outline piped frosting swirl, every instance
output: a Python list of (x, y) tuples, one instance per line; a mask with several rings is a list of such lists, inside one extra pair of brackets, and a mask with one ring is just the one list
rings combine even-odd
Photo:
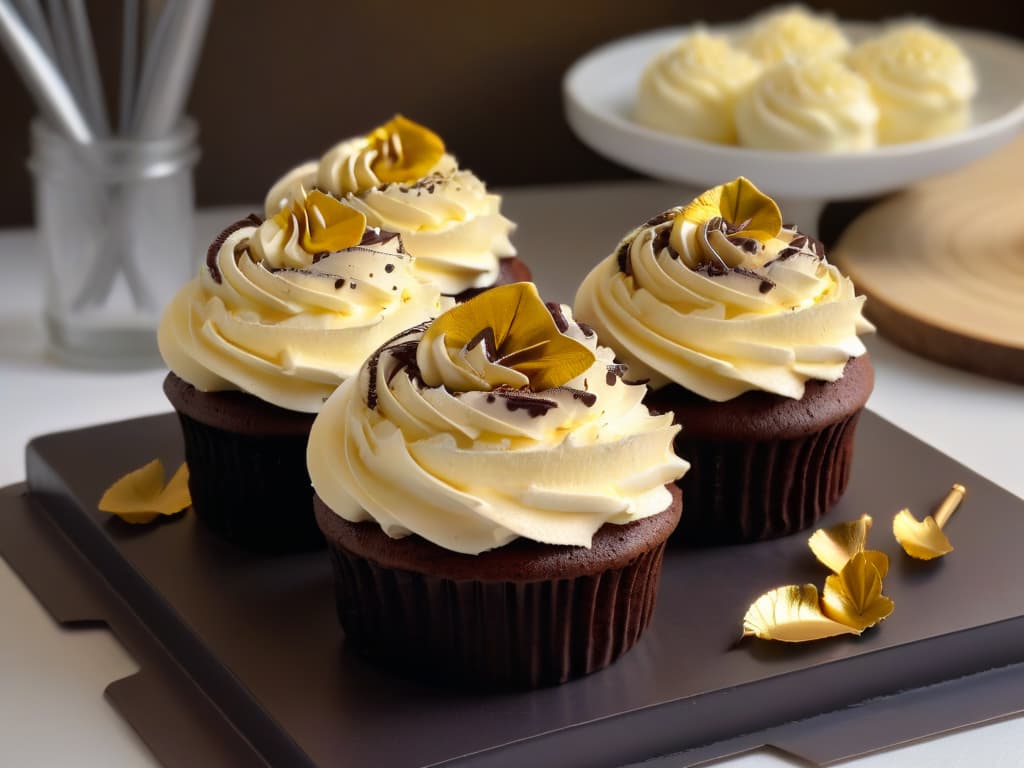
[(802, 397), (807, 379), (838, 380), (848, 359), (866, 351), (858, 335), (873, 329), (862, 315), (863, 297), (856, 297), (852, 282), (827, 261), (822, 243), (791, 226), (783, 226), (777, 205), (744, 178), (707, 192), (688, 205), (667, 210), (628, 234), (616, 250), (589, 273), (576, 295), (576, 316), (590, 324), (616, 351), (632, 379), (646, 379), (654, 389), (673, 382), (710, 400), (723, 401), (755, 389), (795, 398)]
[[(671, 502), (665, 485), (684, 473), (688, 465), (674, 455), (672, 415), (652, 416), (642, 402), (646, 388), (624, 383), (611, 351), (598, 345), (594, 332), (574, 322), (568, 308), (551, 305), (546, 311), (531, 284), (517, 284), (491, 290), (453, 311), (487, 298), (493, 305), (480, 314), (451, 324), (442, 314), (438, 331), (419, 326), (395, 338), (371, 357), (358, 376), (345, 384), (328, 400), (313, 426), (308, 453), (310, 474), (317, 493), (335, 513), (352, 522), (375, 520), (392, 538), (415, 534), (452, 551), (474, 554), (504, 545), (518, 536), (549, 544), (589, 545), (593, 533), (605, 523), (625, 523), (662, 512)], [(466, 339), (469, 329), (500, 314), (501, 306), (522, 308), (515, 322), (479, 327)]]
[(274, 184), (265, 202), (268, 217), (280, 211), (283, 201), (301, 191), (316, 188), (330, 193), (365, 215), (369, 225), (401, 234), (406, 247), (417, 259), (414, 268), (417, 274), (440, 285), (445, 294), (454, 295), (469, 289), (491, 286), (499, 276), (499, 260), (517, 254), (508, 237), (515, 226), (500, 213), (500, 196), (488, 193), (484, 183), (470, 171), (459, 168), (455, 158), (446, 152), (442, 140), (430, 130), (398, 115), (367, 135), (345, 140), (328, 151), (315, 166), (309, 162), (289, 172)]
[(363, 215), (318, 191), (264, 222), (255, 217), (231, 226), (213, 244), (199, 276), (179, 291), (164, 312), (157, 336), (162, 357), (174, 373), (201, 391), (240, 390), (287, 409), (315, 413), (332, 391), (344, 380), (354, 375), (369, 353), (400, 330), (435, 316), (451, 305), (434, 286), (412, 275), (413, 258), (405, 252), (400, 237), (363, 224)]

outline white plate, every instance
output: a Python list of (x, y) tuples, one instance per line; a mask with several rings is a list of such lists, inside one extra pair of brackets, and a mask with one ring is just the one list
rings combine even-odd
[[(692, 28), (676, 27), (656, 30), (609, 43), (585, 55), (568, 70), (562, 83), (568, 124), (582, 141), (611, 160), (655, 178), (709, 187), (744, 174), (771, 195), (790, 199), (837, 199), (863, 197), (893, 190), (920, 179), (960, 167), (1007, 143), (1024, 126), (1024, 46), (1011, 39), (984, 32), (944, 28), (974, 62), (979, 83), (971, 125), (957, 134), (930, 140), (883, 147), (867, 151), (830, 154), (769, 151), (714, 144), (658, 132), (635, 123), (630, 117), (641, 73), (656, 54), (669, 47)], [(880, 29), (879, 24), (843, 23), (843, 29), (854, 41)], [(734, 32), (739, 27), (721, 26), (716, 31)]]

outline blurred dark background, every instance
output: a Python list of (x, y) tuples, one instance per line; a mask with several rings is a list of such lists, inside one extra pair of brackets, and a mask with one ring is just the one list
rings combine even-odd
[[(560, 77), (575, 59), (597, 45), (631, 33), (704, 19), (711, 22), (740, 20), (773, 4), (737, 0), (726, 5), (661, 0), (607, 3), (590, 1), (473, 3), (450, 0), (353, 3), (324, 0), (293, 0), (287, 3), (220, 0), (215, 5), (188, 111), (199, 121), (202, 158), (196, 172), (198, 206), (260, 201), (271, 181), (300, 161), (316, 157), (339, 139), (364, 132), (399, 111), (437, 131), (460, 162), (493, 186), (629, 177), (631, 173), (597, 156), (574, 138), (563, 119)], [(830, 4), (808, 3), (845, 19), (880, 19), (909, 15), (926, 16), (943, 23), (993, 30), (1019, 38), (1024, 37), (1024, 10), (1017, 1), (989, 0), (904, 3), (887, 0), (847, 0)], [(7, 58), (0, 59), (0, 89), (7, 105), (0, 129), (0, 175), (6, 182), (0, 192), (0, 227), (31, 222), (31, 206), (26, 165), (28, 122), (35, 110)], [(109, 99), (115, 94), (120, 32), (120, 1), (92, 0), (88, 3)]]

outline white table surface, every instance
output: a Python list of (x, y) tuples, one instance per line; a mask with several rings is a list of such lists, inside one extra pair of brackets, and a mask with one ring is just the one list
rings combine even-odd
[[(145, 766), (158, 765), (139, 738), (102, 697), (105, 685), (138, 669), (121, 646), (105, 629), (63, 629), (56, 624), (0, 559), (0, 766)], [(170, 410), (159, 387), (166, 371), (94, 372), (64, 369), (49, 358), (41, 319), (42, 278), (34, 263), (35, 236), (28, 230), (0, 231), (0, 486), (24, 480), (24, 445), (35, 435)], [(868, 407), (1019, 496), (1024, 496), (1020, 443), (1024, 430), (1024, 387), (965, 373), (920, 359), (876, 336), (867, 340), (878, 380)], [(871, 768), (882, 766), (965, 766), (1016, 767), (1024, 765), (1024, 717), (1003, 720), (854, 760), (844, 765)], [(197, 217), (196, 252), (200, 254), (219, 229), (246, 209), (205, 210)], [(764, 751), (721, 762), (733, 768), (774, 768), (799, 764)], [(553, 204), (576, 188), (549, 188), (529, 193), (550, 196)], [(506, 210), (514, 221), (516, 202), (526, 190), (511, 190), (506, 196)], [(544, 268), (524, 253), (544, 288)], [(560, 284), (554, 298), (569, 300)], [(629, 194), (629, 183), (617, 188)]]

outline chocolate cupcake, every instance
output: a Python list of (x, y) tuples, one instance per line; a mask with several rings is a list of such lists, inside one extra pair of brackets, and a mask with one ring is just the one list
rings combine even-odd
[(576, 295), (576, 312), (615, 350), (630, 379), (649, 381), (651, 408), (673, 412), (683, 428), (675, 442), (678, 453), (692, 462), (693, 469), (680, 482), (688, 511), (677, 532), (678, 539), (694, 544), (746, 542), (786, 535), (810, 526), (838, 500), (847, 485), (857, 419), (873, 387), (872, 369), (859, 335), (873, 328), (862, 316), (863, 297), (856, 297), (851, 281), (828, 263), (822, 243), (791, 225), (784, 225), (777, 205), (743, 178), (705, 193), (689, 204), (659, 214), (629, 234), (613, 253), (590, 272)]
[(406, 674), (477, 687), (532, 687), (560, 683), (607, 666), (635, 644), (651, 619), (665, 542), (681, 515), (678, 493), (671, 483), (688, 468), (671, 450), (676, 428), (670, 416), (652, 416), (643, 402), (644, 387), (625, 384), (609, 350), (572, 320), (567, 308), (544, 306), (531, 283), (497, 287), (442, 315), (433, 325), (416, 327), (388, 342), (326, 402), (311, 431), (308, 455), (318, 521), (327, 539), (335, 571), (338, 615), (353, 649)]
[(315, 190), (265, 222), (254, 216), (229, 226), (212, 244), (199, 275), (176, 295), (163, 314), (158, 335), (161, 353), (170, 370), (164, 388), (182, 423), (193, 505), (199, 517), (222, 536), (246, 548), (262, 551), (292, 551), (322, 546), (322, 538), (313, 518), (310, 481), (305, 464), (305, 448), (313, 417), (337, 385), (356, 373), (368, 354), (398, 331), (436, 315), (451, 304), (435, 286), (412, 276), (412, 260), (398, 235), (367, 226), (362, 214)]
[(318, 161), (308, 162), (288, 172), (272, 186), (264, 204), (269, 217), (303, 190), (318, 189), (328, 192), (363, 213), (370, 225), (401, 234), (407, 250), (417, 258), (413, 273), (440, 286), (443, 293), (463, 301), (491, 286), (529, 280), (530, 269), (519, 259), (508, 237), (515, 226), (500, 213), (501, 197), (487, 192), (485, 184), (469, 170), (460, 169), (455, 158), (447, 152), (442, 138), (426, 128), (399, 115), (367, 134), (340, 142)]

